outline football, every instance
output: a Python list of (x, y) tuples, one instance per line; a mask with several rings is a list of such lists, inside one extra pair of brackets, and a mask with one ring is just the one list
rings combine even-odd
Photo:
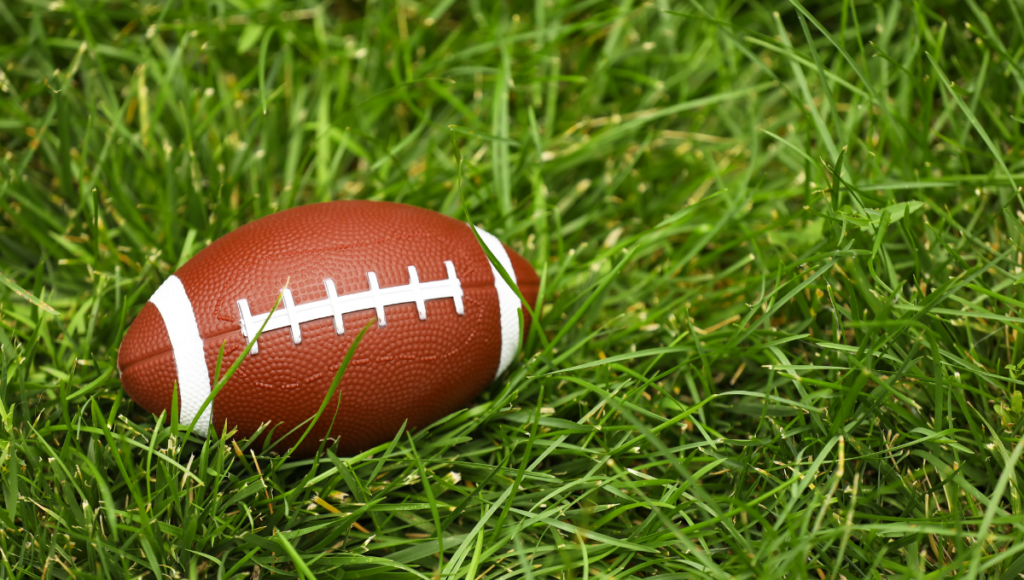
[[(235, 431), (238, 438), (261, 432), (259, 438), (280, 441), (274, 449), (281, 452), (294, 446), (328, 396), (333, 379), (358, 335), (367, 328), (324, 412), (297, 450), (299, 456), (314, 453), (325, 437), (339, 454), (353, 454), (392, 439), (405, 422), (410, 430), (426, 426), (467, 404), (511, 365), (531, 320), (519, 297), (492, 264), (469, 224), (432, 211), (398, 203), (363, 201), (334, 201), (289, 209), (246, 224), (205, 247), (162, 283), (128, 329), (117, 353), (120, 378), (129, 397), (151, 413), (170, 412), (175, 403), (181, 424), (195, 423), (195, 433)], [(479, 237), (531, 305), (537, 300), (539, 278), (529, 262), (479, 227)], [(219, 358), (221, 377), (253, 341), (252, 348), (209, 406), (201, 408), (214, 389)]]

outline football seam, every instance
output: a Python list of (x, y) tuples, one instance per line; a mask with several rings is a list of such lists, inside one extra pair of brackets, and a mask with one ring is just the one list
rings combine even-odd
[[(414, 355), (385, 356), (376, 358), (377, 363), (389, 363), (396, 359), (410, 361), (425, 361), (444, 360), (453, 356), (473, 340), (478, 330), (474, 329), (459, 346), (442, 355), (435, 355), (418, 357)], [(268, 390), (277, 389), (291, 390), (312, 382), (322, 377), (323, 372), (304, 378), (301, 383), (284, 383), (279, 385), (258, 381), (254, 383), (257, 387)], [(356, 366), (360, 366), (372, 363), (374, 360), (367, 358), (357, 359), (353, 358), (349, 364)], [(332, 371), (337, 371), (341, 363), (335, 363), (328, 368)], [(482, 309), (477, 309), (476, 321), (479, 322), (482, 316)], [(467, 301), (471, 303), (476, 300), (468, 297)], [(236, 353), (237, 348), (231, 350)], [(241, 372), (241, 367), (237, 370)]]
[[(122, 374), (134, 366), (169, 353), (173, 353), (173, 348), (168, 348), (136, 360), (124, 366), (118, 365), (119, 374)], [(222, 333), (209, 337), (201, 337), (204, 342), (208, 340), (222, 337), (236, 332), (240, 332), (240, 325), (239, 328), (226, 331)], [(463, 286), (464, 289), (488, 288), (493, 288), (493, 284), (475, 284)], [(524, 288), (539, 288), (539, 281), (538, 283), (522, 284), (516, 284), (522, 293)], [(214, 312), (216, 319), (228, 322), (235, 322), (226, 320), (217, 314), (217, 308)], [(215, 304), (218, 307), (223, 299), (218, 297)], [(398, 357), (409, 360), (403, 356)]]
[[(123, 367), (118, 362), (118, 368), (120, 373), (123, 373), (127, 371), (132, 367), (155, 358), (168, 354), (173, 354), (173, 347), (171, 347), (166, 349), (139, 359), (128, 364)], [(209, 337), (200, 337), (204, 343), (208, 340), (215, 339), (238, 332), (238, 330), (232, 330)], [(227, 350), (224, 354), (228, 354)], [(234, 348), (231, 352), (234, 352)]]
[[(420, 357), (413, 355), (400, 355), (396, 357), (379, 357), (377, 362), (390, 362), (395, 359), (411, 361), (412, 360), (429, 360), (446, 359), (465, 346), (476, 334), (475, 328), (463, 343), (456, 348), (442, 356)], [(119, 374), (123, 374), (135, 366), (167, 354), (173, 354), (173, 347), (145, 357), (121, 367), (118, 363)], [(201, 337), (204, 343), (208, 341), (234, 334), (241, 330), (234, 329), (209, 337)], [(358, 365), (367, 364), (372, 361), (368, 359), (353, 359), (352, 363)], [(225, 350), (225, 355), (241, 350), (233, 345), (229, 350)], [(475, 302), (473, 298), (466, 297), (467, 302)], [(476, 316), (476, 322), (480, 319), (479, 311)], [(473, 286), (469, 288), (481, 288), (485, 286)], [(338, 365), (334, 365), (331, 370), (336, 370)], [(257, 382), (258, 386), (262, 387), (265, 385)], [(307, 378), (306, 382), (316, 379)], [(272, 384), (264, 388), (273, 388)], [(236, 374), (241, 372), (240, 366)], [(239, 376), (245, 376), (243, 371)], [(390, 360), (380, 360), (386, 358)]]
[[(357, 248), (364, 248), (396, 241), (417, 240), (426, 237), (433, 238), (450, 249), (454, 245), (452, 241), (434, 233), (428, 233), (418, 236), (410, 235), (388, 236), (369, 242), (364, 242), (335, 246), (314, 250), (297, 250), (275, 256), (271, 259), (276, 262), (281, 261), (289, 257), (306, 256), (346, 250)], [(478, 269), (471, 263), (467, 263), (464, 268), (459, 268), (463, 276), (470, 277), (476, 275)], [(264, 259), (259, 256), (253, 255), (248, 257), (245, 263), (245, 269), (252, 269), (253, 265)], [(258, 301), (265, 300), (269, 295), (253, 296), (251, 303), (256, 307)], [(489, 282), (472, 285), (463, 285), (463, 288), (488, 286)], [(217, 319), (223, 319), (219, 314), (215, 312)], [(275, 295), (271, 300), (277, 299)]]

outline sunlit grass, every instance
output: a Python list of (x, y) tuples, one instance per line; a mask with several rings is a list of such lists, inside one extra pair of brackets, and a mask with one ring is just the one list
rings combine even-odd
[[(279, 577), (658, 578), (1014, 578), (1024, 572), (1024, 504), (1020, 488), (1022, 313), (1024, 115), (1024, 20), (1013, 2), (861, 3), (567, 2), (396, 2), (94, 4), (64, 1), (0, 4), (0, 477), (0, 578)], [(241, 441), (189, 438), (174, 418), (151, 416), (123, 395), (114, 361), (124, 330), (162, 280), (212, 240), (255, 218), (301, 204), (351, 198), (401, 201), (463, 218), (462, 191), (471, 217), (527, 257), (542, 276), (541, 320), (518, 363), (468, 409), (356, 457), (292, 460)]]

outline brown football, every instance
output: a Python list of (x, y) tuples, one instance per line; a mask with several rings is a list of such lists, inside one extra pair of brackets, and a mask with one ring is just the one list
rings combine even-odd
[[(237, 436), (247, 437), (269, 422), (273, 441), (301, 425), (275, 449), (282, 452), (293, 445), (322, 405), (341, 362), (363, 327), (375, 319), (359, 344), (332, 400), (297, 452), (304, 456), (314, 452), (327, 436), (340, 454), (353, 454), (393, 438), (405, 421), (411, 429), (425, 426), (466, 405), (511, 365), (520, 343), (519, 309), (528, 328), (530, 320), (514, 290), (499, 275), (467, 224), (429, 210), (395, 203), (362, 201), (337, 201), (289, 209), (244, 225), (204, 248), (159, 287), (125, 334), (117, 359), (121, 380), (129, 396), (151, 413), (170, 412), (176, 385), (180, 423), (189, 424), (197, 417), (195, 433), (237, 429)], [(481, 239), (533, 306), (540, 280), (529, 262), (478, 227)], [(202, 413), (198, 411), (212, 391), (218, 354), (223, 347), (222, 375), (237, 359), (262, 325), (264, 330), (235, 373)]]

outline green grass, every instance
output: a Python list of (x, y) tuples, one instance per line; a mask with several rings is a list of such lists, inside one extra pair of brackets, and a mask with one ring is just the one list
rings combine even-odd
[[(577, 578), (996, 578), (1009, 580), (1024, 572), (1022, 378), (1024, 210), (1017, 186), (1024, 185), (1024, 7), (1014, 1), (859, 2), (633, 1), (441, 2), (351, 0), (325, 5), (246, 0), (132, 3), (0, 1), (0, 479), (0, 578)], [(460, 184), (470, 215), (533, 262), (543, 276), (541, 318), (518, 363), (466, 410), (359, 456), (296, 460), (185, 434), (175, 420), (151, 416), (123, 395), (114, 364), (123, 331), (161, 281), (207, 243), (256, 217), (319, 200), (358, 198), (402, 201), (463, 218)]]

